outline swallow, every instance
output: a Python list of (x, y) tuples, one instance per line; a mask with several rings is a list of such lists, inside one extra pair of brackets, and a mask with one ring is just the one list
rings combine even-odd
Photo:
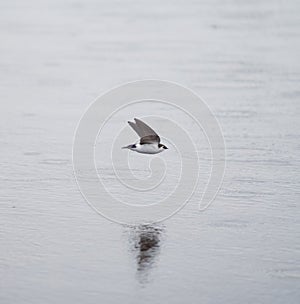
[(134, 144), (131, 144), (121, 148), (124, 149), (128, 149), (139, 153), (148, 154), (156, 154), (162, 152), (167, 149), (168, 149), (165, 145), (160, 143), (160, 138), (158, 134), (150, 127), (147, 124), (140, 120), (136, 118), (134, 118), (134, 122), (128, 121), (128, 123), (132, 128), (139, 136), (140, 140)]

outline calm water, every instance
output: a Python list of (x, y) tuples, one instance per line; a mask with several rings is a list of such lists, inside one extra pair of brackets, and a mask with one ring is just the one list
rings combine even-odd
[[(300, 80), (299, 1), (162, 1), (35, 1), (0, 1), (0, 143), (0, 203), (1, 218), (0, 225), (0, 297), (1, 303), (297, 303), (300, 296), (299, 173), (300, 129), (299, 116)], [(191, 88), (204, 98), (218, 118), (223, 129), (227, 148), (227, 168), (223, 186), (215, 202), (203, 213), (197, 211), (197, 198), (190, 202), (182, 211), (160, 225), (125, 227), (108, 221), (97, 214), (86, 204), (79, 192), (73, 176), (71, 156), (73, 134), (78, 120), (89, 103), (101, 93), (122, 82), (145, 78), (160, 78), (178, 82)]]

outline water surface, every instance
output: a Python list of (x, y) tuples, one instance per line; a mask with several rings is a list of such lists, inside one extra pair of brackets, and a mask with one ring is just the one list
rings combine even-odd
[[(1, 243), (0, 264), (1, 303), (241, 303), (297, 303), (299, 299), (300, 264), (299, 223), (299, 82), (300, 78), (299, 55), (299, 3), (295, 1), (171, 1), (31, 1), (24, 2), (2, 1), (0, 5), (0, 99), (0, 160)], [(222, 189), (214, 203), (204, 213), (198, 213), (198, 196), (180, 212), (160, 225), (124, 227), (104, 219), (87, 205), (78, 190), (73, 176), (71, 159), (72, 139), (77, 122), (88, 104), (99, 94), (122, 82), (145, 78), (155, 78), (176, 81), (193, 89), (204, 98), (218, 118), (224, 133), (227, 149), (227, 168)]]

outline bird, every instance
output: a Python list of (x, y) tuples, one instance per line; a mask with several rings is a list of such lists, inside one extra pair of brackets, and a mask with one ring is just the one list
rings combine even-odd
[(139, 153), (148, 154), (155, 154), (160, 153), (167, 149), (168, 149), (165, 145), (160, 143), (160, 138), (158, 134), (150, 127), (145, 123), (139, 119), (135, 118), (134, 119), (135, 122), (129, 121), (128, 122), (128, 123), (132, 128), (139, 136), (140, 140), (134, 144), (131, 144), (121, 148), (124, 149), (128, 149)]

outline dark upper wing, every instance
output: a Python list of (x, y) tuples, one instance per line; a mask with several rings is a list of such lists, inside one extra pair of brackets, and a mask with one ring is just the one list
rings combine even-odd
[(159, 141), (159, 137), (155, 131), (146, 124), (140, 120), (136, 118), (134, 119), (136, 123), (128, 121), (129, 124), (134, 130), (141, 138), (149, 136), (156, 136), (156, 138), (155, 142), (157, 142), (157, 137)]
[(157, 135), (147, 135), (149, 136), (145, 136), (140, 139), (140, 144), (147, 144), (160, 143), (160, 137)]

